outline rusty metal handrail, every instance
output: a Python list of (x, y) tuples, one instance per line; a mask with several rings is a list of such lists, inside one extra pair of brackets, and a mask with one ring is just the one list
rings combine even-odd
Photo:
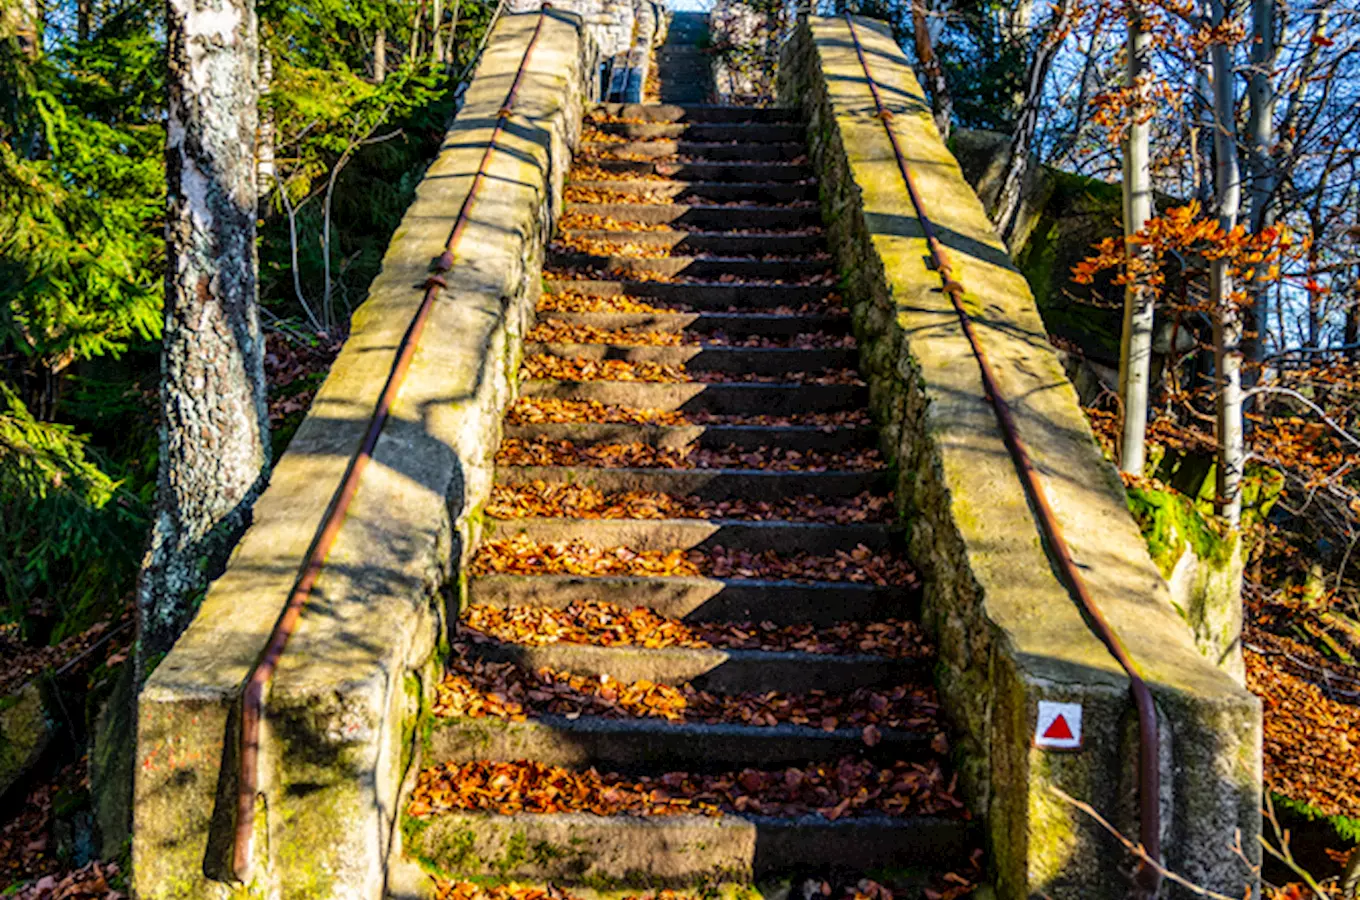
[[(992, 406), (1014, 464), (1035, 512), (1035, 516), (1054, 562), (1100, 638), (1128, 676), (1139, 723), (1139, 782), (1140, 842), (1149, 859), (1160, 863), (1160, 776), (1158, 724), (1153, 697), (1129, 653), (1092, 596), (1073, 559), (1062, 530), (1019, 431), (1010, 406), (1000, 390), (988, 357), (976, 335), (972, 318), (962, 302), (963, 286), (954, 280), (948, 256), (921, 201), (908, 164), (891, 124), (892, 112), (884, 106), (850, 13), (845, 11), (845, 18), (880, 120), (889, 139), (900, 172), (920, 222), (936, 268), (980, 368), (984, 392)], [(1137, 879), (1149, 896), (1155, 894), (1162, 875), (1156, 867), (1140, 862)]]
[(506, 121), (510, 116), (531, 55), (539, 39), (550, 5), (545, 2), (519, 67), (505, 99), (472, 182), (445, 243), (445, 250), (434, 263), (420, 304), (398, 346), (395, 359), (366, 430), (323, 519), (295, 586), (262, 654), (244, 685), (241, 724), (240, 767), (233, 855), (233, 874), (242, 882), (250, 881), (256, 800), (258, 794), (260, 730), (265, 710), (265, 693), (343, 523), (347, 511), (406, 376), (439, 290), (447, 286), (444, 276), (454, 265), (454, 250), (466, 228), (470, 212), (486, 178), (488, 166)]

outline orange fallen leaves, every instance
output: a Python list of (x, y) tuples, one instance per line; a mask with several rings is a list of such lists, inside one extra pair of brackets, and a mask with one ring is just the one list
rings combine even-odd
[(562, 517), (600, 519), (623, 519), (722, 518), (769, 521), (835, 522), (841, 524), (893, 521), (892, 495), (865, 492), (850, 498), (823, 498), (815, 495), (787, 498), (774, 502), (737, 499), (714, 501), (692, 496), (684, 497), (656, 491), (622, 491), (606, 493), (594, 487), (571, 482), (549, 483), (537, 479), (531, 484), (494, 486), (485, 511), (494, 518)]
[(659, 304), (622, 294), (610, 296), (591, 296), (569, 291), (559, 292), (544, 292), (537, 303), (537, 311), (542, 312), (573, 313), (658, 313), (691, 311), (683, 304)]
[(791, 580), (804, 582), (825, 581), (916, 587), (919, 583), (917, 572), (904, 560), (891, 554), (873, 552), (862, 545), (852, 551), (841, 551), (824, 556), (801, 553), (783, 557), (773, 551), (757, 552), (730, 550), (719, 546), (706, 550), (635, 550), (624, 546), (602, 547), (579, 540), (548, 543), (535, 542), (522, 534), (512, 538), (484, 541), (469, 564), (471, 575), (493, 574), (667, 577), (700, 577)]
[(595, 359), (583, 357), (564, 357), (551, 354), (536, 354), (524, 358), (520, 373), (521, 378), (569, 381), (604, 381), (666, 383), (759, 383), (782, 384), (863, 385), (858, 370), (846, 368), (836, 368), (815, 372), (792, 371), (778, 374), (738, 373), (714, 370), (689, 370), (684, 364), (659, 362), (647, 360)]
[(432, 713), (445, 718), (493, 718), (515, 722), (551, 714), (573, 720), (585, 716), (613, 719), (653, 718), (675, 723), (738, 724), (760, 727), (790, 724), (830, 731), (839, 728), (862, 729), (872, 725), (882, 729), (936, 733), (931, 750), (942, 756), (948, 753), (948, 739), (940, 729), (939, 700), (930, 682), (858, 689), (834, 696), (818, 690), (803, 694), (777, 692), (722, 694), (697, 689), (689, 682), (669, 686), (646, 680), (622, 683), (608, 676), (589, 677), (544, 667), (532, 672), (518, 664), (489, 662), (470, 655), (465, 645), (455, 644), (448, 665), (448, 674), (437, 686)]
[(780, 626), (770, 622), (685, 622), (640, 606), (629, 608), (603, 601), (574, 601), (563, 609), (527, 606), (494, 607), (475, 603), (463, 612), (459, 629), (496, 641), (533, 646), (561, 643), (652, 648), (712, 648), (850, 655), (867, 654), (899, 659), (929, 659), (935, 654), (919, 626), (912, 622), (892, 619), (868, 623), (847, 621), (828, 626), (801, 624)]
[(716, 774), (673, 772), (653, 777), (633, 777), (591, 769), (576, 771), (528, 760), (509, 762), (476, 761), (435, 766), (420, 772), (407, 812), (417, 818), (447, 811), (481, 811), (501, 814), (585, 812), (602, 816), (717, 815), (735, 813), (789, 817), (817, 815), (829, 820), (868, 814), (895, 816), (943, 814), (966, 819), (967, 814), (938, 762), (895, 762), (883, 768), (856, 757), (844, 757), (836, 762), (775, 770), (752, 769)]
[(579, 466), (607, 468), (721, 469), (818, 472), (829, 471), (880, 471), (885, 464), (879, 450), (870, 448), (832, 452), (795, 450), (781, 447), (746, 449), (733, 445), (720, 450), (700, 448), (677, 449), (653, 446), (639, 442), (579, 445), (566, 440), (505, 438), (496, 455), (496, 463), (508, 466)]
[(802, 413), (789, 416), (761, 415), (728, 415), (703, 412), (684, 412), (601, 404), (597, 401), (566, 400), (545, 398), (520, 398), (511, 406), (505, 421), (510, 425), (595, 423), (600, 424), (642, 424), (672, 426), (712, 424), (759, 425), (776, 427), (793, 426), (817, 427), (829, 430), (841, 427), (863, 427), (873, 423), (866, 409), (854, 409), (820, 413)]
[[(1331, 698), (1321, 687), (1289, 670), (1286, 659), (1246, 651), (1247, 686), (1263, 700), (1265, 778), (1271, 789), (1292, 799), (1306, 802), (1326, 816), (1360, 817), (1360, 773), (1355, 765), (1360, 758), (1360, 704)], [(1315, 654), (1300, 643), (1271, 635), (1256, 634), (1252, 642), (1274, 652), (1305, 659)]]

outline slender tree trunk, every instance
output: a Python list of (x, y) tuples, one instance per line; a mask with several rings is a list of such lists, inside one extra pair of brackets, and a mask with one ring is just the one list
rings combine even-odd
[(1016, 232), (1025, 186), (1032, 168), (1032, 145), (1036, 131), (1048, 73), (1060, 44), (1059, 36), (1070, 13), (1073, 0), (1063, 0), (1053, 5), (1050, 31), (1035, 49), (1028, 67), (1026, 97), (1009, 143), (1007, 161), (997, 199), (996, 223), (1003, 238), (1013, 255), (1021, 249), (1015, 245)]
[(76, 9), (77, 39), (82, 43), (88, 41), (92, 30), (93, 0), (77, 0)]
[[(272, 106), (265, 102), (261, 102), (259, 110), (259, 121), (257, 147), (257, 194), (262, 208), (273, 188), (276, 178), (275, 143), (275, 121)], [(259, 94), (261, 101), (265, 101), (270, 94), (273, 79), (272, 54), (265, 42), (261, 40), (259, 56)]]
[(911, 12), (913, 24), (915, 50), (926, 81), (931, 100), (933, 117), (942, 138), (947, 140), (950, 134), (953, 102), (941, 64), (934, 50), (926, 9), (926, 0), (911, 0)]
[(1345, 317), (1343, 331), (1343, 345), (1349, 349), (1345, 351), (1345, 357), (1352, 359), (1360, 358), (1360, 347), (1355, 346), (1360, 343), (1360, 277), (1353, 281), (1349, 298), (1345, 310)]
[[(1249, 85), (1248, 162), (1250, 181), (1251, 230), (1258, 234), (1273, 222), (1272, 202), (1276, 184), (1276, 176), (1272, 154), (1274, 139), (1273, 127), (1276, 103), (1273, 74), (1276, 59), (1275, 36), (1275, 0), (1253, 0), (1251, 60), (1252, 68)], [(1246, 355), (1257, 365), (1264, 360), (1266, 349), (1265, 330), (1269, 320), (1267, 284), (1263, 267), (1259, 267), (1257, 274), (1247, 287), (1251, 298), (1251, 332), (1246, 339)]]
[[(1146, 104), (1146, 84), (1152, 40), (1145, 28), (1141, 6), (1131, 3), (1128, 17), (1126, 85), (1137, 96), (1124, 145), (1123, 182), (1125, 253), (1131, 264), (1146, 256), (1146, 250), (1131, 240), (1152, 216), (1150, 160), (1150, 126)], [(1154, 314), (1154, 295), (1141, 282), (1141, 278), (1134, 278), (1125, 289), (1125, 304), (1121, 346), (1119, 389), (1123, 407), (1123, 422), (1120, 467), (1124, 473), (1142, 475), (1145, 461), (1145, 439), (1149, 405)]]
[(373, 79), (376, 84), (382, 84), (385, 80), (387, 72), (386, 59), (386, 44), (387, 40), (385, 26), (380, 25), (376, 31), (373, 49)]
[(440, 39), (440, 31), (443, 15), (443, 6), (441, 0), (432, 0), (431, 7), (431, 33), (430, 60), (434, 65), (442, 62), (443, 45)]
[(457, 70), (458, 62), (456, 40), (456, 35), (459, 18), (461, 0), (454, 0), (451, 12), (451, 19), (447, 41), (444, 52), (445, 68), (446, 74)]
[(0, 38), (14, 38), (20, 52), (29, 61), (35, 60), (41, 55), (42, 31), (42, 14), (38, 0), (11, 0), (0, 5)]
[(250, 507), (265, 481), (269, 439), (258, 315), (255, 238), (258, 45), (253, 0), (168, 0), (166, 25), (168, 62), (167, 197), (167, 270), (162, 360), (160, 446), (157, 496), (150, 545), (138, 586), (139, 660), (144, 674), (148, 660), (169, 649), (191, 615), (201, 594), (248, 521)]
[[(1241, 484), (1245, 459), (1242, 376), (1244, 325), (1242, 311), (1233, 298), (1234, 287), (1226, 259), (1217, 259), (1210, 262), (1210, 306), (1216, 312), (1214, 329), (1217, 382), (1217, 415), (1219, 454), (1217, 470), (1218, 511), (1235, 530), (1241, 524)], [(1215, 181), (1215, 210), (1221, 228), (1226, 232), (1236, 227), (1241, 201), (1241, 175), (1238, 157), (1235, 115), (1236, 111), (1232, 46), (1217, 41), (1210, 50), (1213, 69)], [(1223, 0), (1211, 0), (1212, 23), (1217, 27), (1224, 24), (1226, 13)]]

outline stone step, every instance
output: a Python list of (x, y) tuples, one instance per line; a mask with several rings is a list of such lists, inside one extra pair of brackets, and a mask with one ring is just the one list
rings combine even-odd
[(452, 875), (545, 879), (564, 884), (584, 882), (653, 887), (660, 885), (709, 884), (724, 878), (746, 882), (781, 871), (823, 868), (870, 870), (924, 865), (950, 867), (964, 863), (971, 848), (971, 831), (967, 822), (935, 817), (854, 817), (831, 822), (819, 816), (786, 819), (742, 816), (598, 816), (584, 813), (495, 815), (483, 813), (441, 813), (406, 829), (405, 851)]
[(772, 338), (790, 338), (798, 335), (818, 332), (845, 333), (850, 330), (849, 316), (812, 313), (789, 314), (710, 312), (606, 313), (572, 313), (540, 310), (538, 319), (598, 327), (608, 330), (634, 329), (632, 330), (678, 332), (688, 330), (703, 332), (719, 330), (734, 338), (756, 335)]
[(624, 255), (605, 256), (549, 249), (545, 265), (551, 268), (592, 269), (608, 273), (612, 276), (629, 277), (648, 275), (714, 280), (727, 276), (743, 279), (776, 280), (796, 280), (829, 272), (829, 262), (824, 260), (810, 260), (798, 258), (767, 260), (744, 258), (715, 258), (680, 256), (646, 258)]
[(764, 415), (784, 416), (809, 412), (828, 412), (865, 406), (869, 397), (864, 385), (842, 385), (751, 383), (652, 383), (648, 382), (527, 380), (521, 386), (520, 395), (525, 397), (593, 401), (608, 405), (671, 411), (706, 412), (723, 415)]
[(822, 225), (820, 211), (814, 207), (745, 206), (741, 207), (728, 207), (703, 204), (589, 203), (568, 202), (567, 207), (569, 211), (612, 218), (618, 221), (648, 224), (668, 224), (696, 230), (795, 229)]
[(604, 344), (556, 343), (525, 343), (524, 356), (544, 354), (567, 359), (616, 360), (682, 365), (692, 372), (702, 371), (771, 376), (797, 371), (817, 372), (833, 369), (854, 369), (858, 362), (858, 350), (853, 348), (814, 349), (796, 348), (752, 348), (694, 345), (668, 346), (639, 346)]
[(596, 167), (618, 175), (620, 179), (636, 178), (643, 175), (659, 175), (672, 180), (691, 182), (796, 182), (810, 180), (813, 175), (812, 168), (802, 164), (742, 161), (726, 162), (652, 162), (629, 160), (599, 160), (591, 163)]
[(801, 141), (773, 142), (748, 145), (730, 141), (724, 142), (679, 141), (668, 139), (653, 139), (621, 142), (602, 142), (584, 141), (581, 146), (581, 154), (588, 159), (605, 153), (638, 154), (650, 157), (663, 157), (680, 156), (710, 161), (733, 161), (746, 162), (769, 161), (791, 161), (806, 157), (807, 146)]
[(770, 621), (780, 626), (806, 623), (827, 626), (843, 621), (872, 621), (890, 618), (916, 619), (920, 603), (919, 591), (913, 587), (845, 582), (799, 582), (780, 580), (690, 577), (651, 578), (636, 576), (517, 575), (496, 574), (476, 576), (468, 580), (468, 602), (499, 607), (534, 606), (563, 609), (575, 602), (598, 600), (623, 605), (643, 605), (665, 616), (692, 621)]
[[(598, 105), (596, 109), (610, 116), (628, 119), (639, 119), (651, 122), (757, 123), (788, 123), (801, 121), (801, 110), (793, 107), (741, 107), (707, 104), (669, 104), (647, 103), (642, 104), (607, 103)], [(677, 55), (677, 48), (665, 47), (658, 54)], [(703, 58), (702, 51), (690, 51)]]
[(754, 553), (807, 554), (828, 556), (838, 552), (850, 552), (862, 545), (876, 552), (884, 552), (901, 543), (900, 530), (888, 525), (863, 523), (845, 524), (734, 519), (651, 519), (542, 518), (484, 519), (486, 539), (497, 539), (523, 535), (539, 543), (582, 541), (593, 545), (626, 546), (636, 551), (723, 548)]
[(756, 311), (762, 308), (788, 307), (795, 308), (824, 301), (833, 291), (832, 287), (821, 285), (704, 282), (698, 283), (595, 279), (553, 279), (545, 286), (550, 293), (569, 293), (602, 298), (627, 296), (669, 304), (681, 304), (697, 310), (732, 311)]
[[(831, 693), (847, 693), (856, 689), (914, 683), (929, 675), (931, 659), (895, 659), (864, 654), (843, 655), (706, 648), (654, 648), (558, 643), (536, 646), (481, 640), (467, 643), (471, 654), (494, 662), (513, 662), (532, 671), (545, 667), (593, 678), (606, 675), (623, 683), (644, 680), (676, 686), (690, 681), (697, 689), (726, 694), (781, 692), (802, 693), (819, 690)], [(469, 636), (460, 627), (460, 638)]]
[[(659, 718), (615, 719), (587, 716), (571, 720), (561, 715), (545, 715), (521, 722), (489, 718), (433, 718), (426, 746), (426, 763), (463, 763), (482, 759), (507, 762), (528, 759), (552, 765), (577, 768), (594, 767), (633, 774), (654, 774), (670, 770), (709, 771), (748, 767), (777, 768), (838, 759), (866, 751), (861, 729), (850, 727), (828, 731), (805, 725), (752, 726), (739, 724), (672, 723)], [(871, 752), (876, 759), (889, 758), (909, 760), (929, 755), (936, 729), (917, 731), (881, 729), (881, 741)]]
[(710, 201), (717, 203), (744, 201), (757, 201), (766, 205), (776, 205), (800, 201), (815, 201), (818, 196), (818, 186), (815, 182), (795, 183), (766, 181), (748, 182), (723, 181), (703, 182), (648, 180), (572, 180), (569, 185), (588, 190), (642, 193), (676, 203)]
[(805, 140), (806, 132), (804, 125), (795, 123), (767, 124), (756, 123), (750, 124), (715, 123), (696, 122), (655, 123), (595, 122), (594, 127), (603, 132), (620, 135), (630, 139), (668, 138), (702, 142), (734, 141), (743, 144), (753, 144), (771, 142), (780, 143)]
[(606, 492), (640, 490), (699, 496), (703, 500), (741, 499), (772, 502), (803, 494), (844, 498), (853, 497), (867, 490), (884, 489), (886, 479), (883, 471), (854, 472), (844, 471), (778, 471), (747, 469), (700, 469), (610, 468), (583, 466), (513, 466), (497, 465), (494, 480), (500, 484), (531, 484), (536, 481), (582, 484)]
[(810, 426), (708, 425), (672, 426), (647, 424), (609, 423), (596, 424), (545, 423), (528, 425), (509, 425), (504, 428), (504, 437), (524, 439), (570, 440), (577, 445), (612, 443), (640, 443), (654, 447), (679, 450), (692, 447), (719, 449), (734, 446), (744, 449), (775, 447), (791, 450), (827, 452), (860, 449), (874, 446), (876, 435), (874, 428), (847, 426), (828, 427)]
[(561, 234), (593, 241), (604, 241), (648, 247), (664, 247), (679, 256), (707, 255), (720, 256), (759, 256), (776, 255), (788, 257), (804, 254), (816, 254), (824, 248), (824, 238), (821, 234), (797, 235), (764, 234), (744, 235), (719, 232), (649, 231), (619, 231), (576, 229), (562, 229)]

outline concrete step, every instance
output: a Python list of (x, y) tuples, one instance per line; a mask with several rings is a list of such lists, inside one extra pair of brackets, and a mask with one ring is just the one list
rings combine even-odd
[(630, 139), (642, 139), (665, 138), (704, 142), (734, 141), (743, 144), (774, 142), (781, 143), (805, 140), (806, 130), (802, 124), (785, 123), (781, 124), (742, 124), (693, 122), (657, 123), (595, 122), (594, 127), (603, 132), (620, 135)]
[[(534, 671), (544, 667), (594, 678), (606, 675), (623, 683), (644, 680), (676, 686), (690, 681), (697, 689), (726, 694), (782, 692), (805, 693), (815, 690), (844, 694), (859, 688), (916, 683), (930, 674), (931, 660), (895, 659), (864, 654), (842, 655), (705, 648), (651, 648), (559, 643), (536, 646), (481, 640), (467, 643), (471, 654), (494, 662), (511, 662)], [(471, 636), (459, 626), (460, 639)]]
[(694, 495), (706, 500), (742, 499), (773, 502), (803, 494), (815, 494), (822, 497), (853, 497), (865, 491), (885, 488), (885, 473), (878, 471), (863, 472), (829, 471), (814, 472), (741, 469), (697, 469), (611, 468), (580, 466), (511, 466), (497, 465), (494, 480), (500, 484), (530, 484), (536, 481), (583, 484), (607, 492), (637, 490), (658, 491), (675, 494)]
[(830, 452), (869, 448), (875, 445), (876, 433), (873, 428), (846, 426), (832, 428), (811, 426), (710, 425), (674, 426), (617, 423), (593, 424), (546, 423), (529, 425), (507, 425), (504, 429), (505, 438), (569, 440), (578, 445), (618, 443), (640, 443), (650, 446), (677, 450), (692, 447), (719, 449), (734, 446), (744, 449), (767, 447), (807, 451)]
[(776, 280), (796, 280), (829, 272), (829, 261), (794, 258), (771, 260), (743, 258), (715, 258), (680, 256), (646, 258), (624, 255), (605, 256), (549, 249), (545, 265), (550, 268), (593, 269), (608, 272), (611, 276), (634, 277), (640, 275), (657, 275), (715, 281), (725, 276), (743, 279)]
[(719, 330), (734, 338), (755, 335), (773, 338), (790, 338), (800, 334), (820, 332), (844, 334), (850, 330), (849, 316), (812, 313), (789, 314), (712, 312), (609, 313), (575, 313), (539, 311), (538, 319), (593, 326), (609, 330), (631, 329), (636, 330), (678, 332), (688, 330), (704, 332)]
[(498, 539), (524, 535), (538, 543), (565, 542), (579, 540), (595, 545), (626, 546), (636, 551), (655, 550), (725, 548), (729, 550), (763, 553), (830, 555), (839, 552), (849, 553), (862, 545), (876, 552), (885, 552), (901, 543), (900, 529), (884, 524), (847, 524), (729, 519), (648, 519), (548, 518), (488, 519), (484, 519), (485, 539)]
[(858, 350), (853, 348), (817, 349), (791, 348), (742, 348), (696, 345), (666, 346), (638, 346), (603, 344), (555, 343), (525, 343), (524, 356), (542, 354), (571, 359), (644, 361), (685, 366), (691, 373), (699, 371), (771, 376), (797, 371), (818, 372), (830, 369), (854, 369), (858, 363)]
[(814, 254), (824, 249), (824, 238), (821, 234), (799, 235), (762, 234), (756, 235), (727, 234), (722, 232), (646, 231), (619, 231), (576, 229), (562, 229), (561, 234), (593, 241), (604, 241), (648, 247), (664, 247), (677, 256), (707, 255), (728, 257), (777, 255), (787, 257), (803, 254)]
[(568, 202), (569, 211), (612, 218), (618, 221), (651, 224), (666, 224), (696, 230), (797, 229), (822, 225), (820, 211), (814, 207), (745, 206), (741, 207), (729, 207), (700, 204), (588, 203)]
[(724, 415), (764, 415), (784, 416), (809, 412), (827, 412), (866, 406), (868, 398), (867, 386), (859, 385), (842, 385), (751, 383), (660, 383), (636, 382), (529, 380), (521, 385), (520, 395), (526, 397), (594, 401), (608, 405), (672, 411), (702, 411)]
[(807, 623), (829, 626), (841, 621), (868, 621), (896, 618), (915, 619), (921, 602), (918, 589), (894, 585), (884, 586), (846, 582), (798, 582), (781, 580), (725, 579), (694, 577), (651, 578), (632, 576), (589, 577), (570, 575), (547, 575), (537, 576), (494, 574), (477, 576), (468, 580), (468, 602), (500, 607), (535, 606), (564, 609), (573, 603), (593, 600), (645, 606), (665, 616), (693, 621), (770, 621), (780, 626)]
[(754, 201), (768, 206), (801, 201), (815, 201), (818, 196), (818, 186), (815, 182), (795, 183), (766, 181), (748, 182), (719, 181), (703, 182), (648, 180), (573, 180), (569, 183), (574, 187), (590, 190), (630, 193), (642, 193), (676, 202), (707, 201), (718, 203), (741, 201)]
[(808, 165), (770, 162), (651, 162), (628, 160), (601, 160), (592, 162), (594, 166), (617, 175), (621, 180), (647, 175), (657, 175), (677, 181), (696, 182), (796, 182), (810, 180), (813, 176), (812, 170)]
[(594, 279), (553, 279), (545, 286), (550, 293), (568, 293), (596, 297), (629, 296), (669, 304), (680, 304), (697, 310), (732, 311), (757, 311), (761, 308), (795, 307), (822, 302), (833, 292), (833, 287), (817, 284), (813, 285), (709, 282), (697, 283)]
[[(761, 108), (703, 104), (688, 104), (684, 105), (648, 103), (642, 104), (607, 103), (598, 105), (596, 109), (610, 116), (628, 119), (642, 119), (650, 122), (757, 123), (788, 123), (801, 121), (801, 110), (793, 107), (767, 107)], [(676, 54), (676, 48), (665, 47), (658, 54)]]
[[(709, 884), (724, 878), (744, 882), (782, 871), (815, 868), (869, 870), (923, 865), (950, 867), (964, 863), (971, 848), (969, 823), (936, 817), (856, 817), (830, 822), (819, 816), (784, 819), (736, 815), (632, 817), (578, 813), (498, 816), (484, 813), (442, 813), (406, 828), (405, 851), (452, 875), (544, 879), (566, 884), (584, 882), (651, 887), (662, 885)], [(512, 855), (511, 847), (528, 848)]]
[[(460, 763), (482, 759), (507, 762), (525, 759), (572, 768), (594, 767), (637, 774), (662, 773), (669, 770), (708, 771), (747, 767), (776, 768), (837, 759), (866, 751), (861, 729), (850, 727), (827, 731), (808, 725), (753, 726), (738, 724), (672, 723), (660, 718), (614, 719), (586, 716), (571, 720), (559, 715), (545, 715), (521, 722), (489, 718), (467, 719), (434, 717), (431, 722), (425, 758), (428, 763)], [(875, 758), (915, 759), (931, 754), (931, 741), (937, 729), (917, 731), (881, 729), (882, 740), (871, 752)]]
[(622, 142), (583, 142), (580, 153), (587, 158), (596, 157), (604, 153), (633, 155), (640, 154), (650, 157), (663, 157), (680, 156), (711, 161), (790, 161), (805, 157), (807, 153), (806, 145), (802, 141), (774, 142), (747, 145), (730, 141), (724, 142), (681, 141), (670, 139), (651, 139)]

